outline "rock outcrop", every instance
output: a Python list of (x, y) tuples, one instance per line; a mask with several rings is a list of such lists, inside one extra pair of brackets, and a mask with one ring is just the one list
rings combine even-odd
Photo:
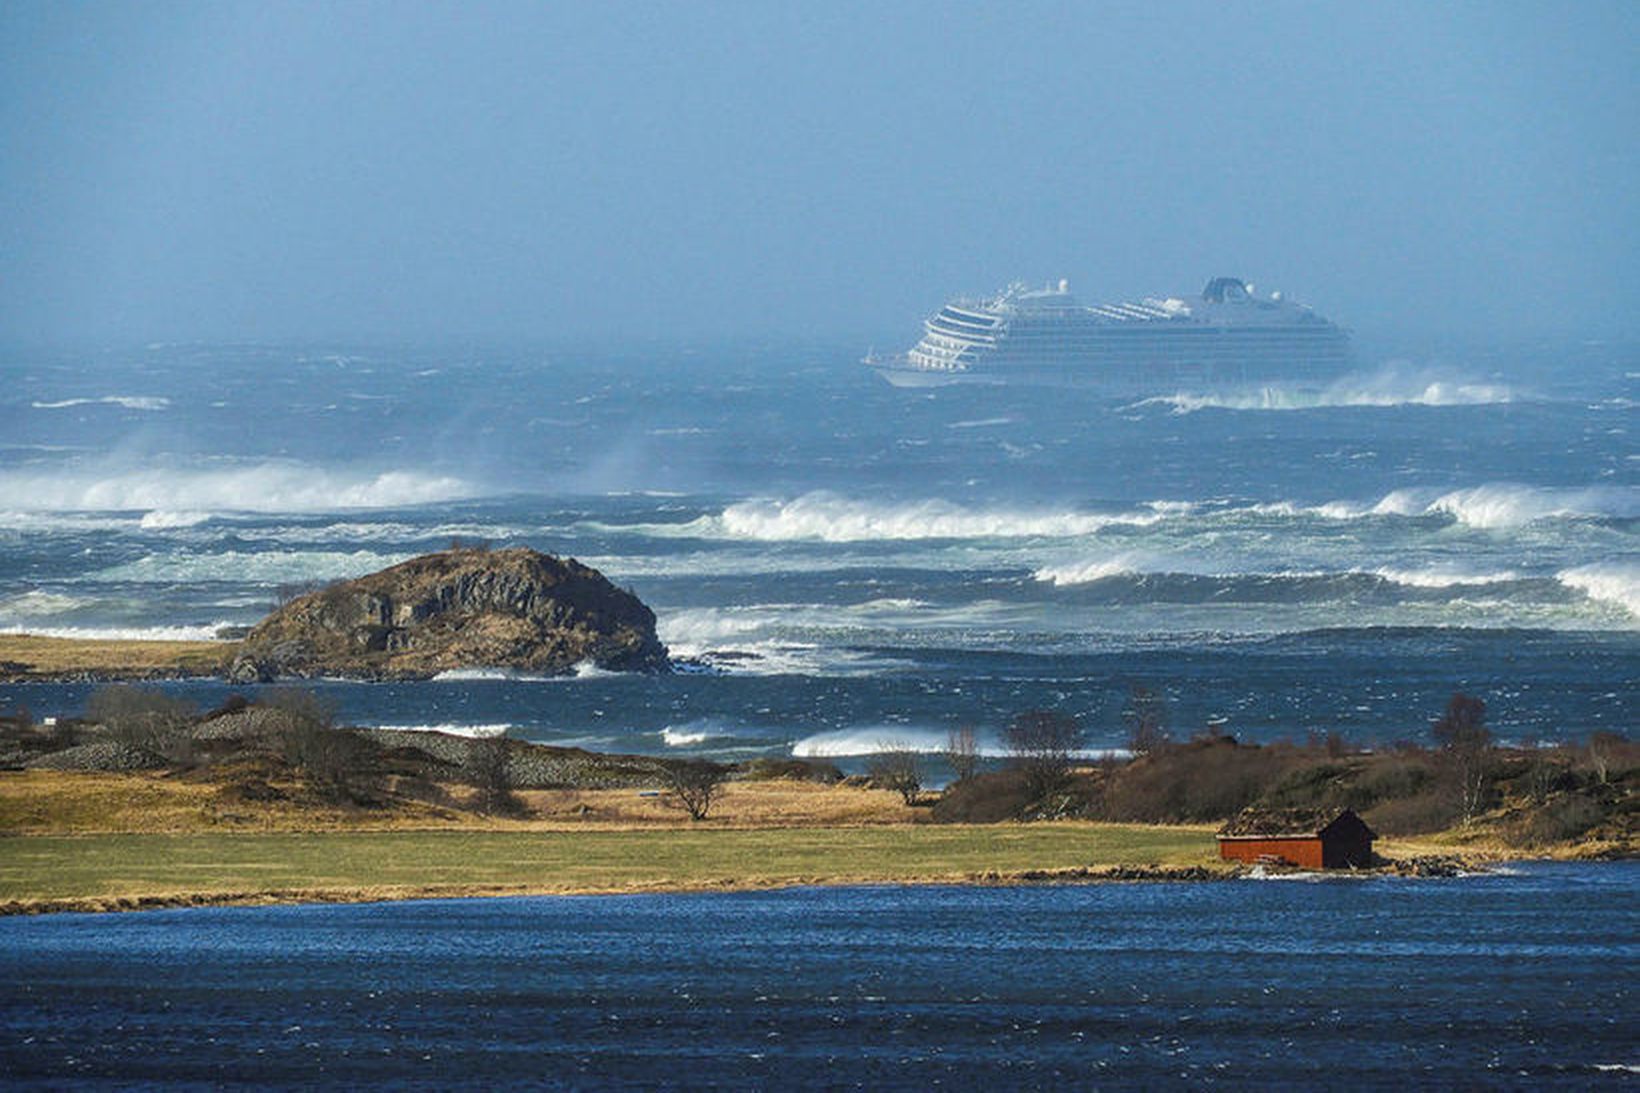
[(278, 609), (249, 632), (228, 672), (236, 683), (326, 675), (387, 679), (417, 679), (456, 669), (497, 668), (553, 674), (567, 672), (585, 661), (610, 670), (663, 671), (668, 667), (667, 652), (656, 636), (654, 613), (632, 594), (617, 588), (599, 572), (572, 559), (561, 559), (526, 548), (495, 550), (462, 549), (422, 556), (370, 575), (304, 595)]

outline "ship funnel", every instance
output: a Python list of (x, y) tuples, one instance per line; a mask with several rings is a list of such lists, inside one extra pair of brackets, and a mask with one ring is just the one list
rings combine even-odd
[(1068, 293), (1068, 279), (1060, 279), (1058, 283), (1058, 291), (1062, 294)]

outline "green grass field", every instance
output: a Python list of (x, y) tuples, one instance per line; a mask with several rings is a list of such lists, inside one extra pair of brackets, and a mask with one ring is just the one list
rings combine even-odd
[(576, 892), (854, 882), (983, 879), (984, 875), (1150, 865), (1173, 867), (1211, 865), (1217, 859), (1210, 829), (1061, 823), (1026, 825), (967, 825), (737, 830), (664, 830), (561, 832), (390, 832), (368, 833), (39, 836), (0, 839), (0, 902), (15, 911), (37, 904), (93, 908), (141, 902), (318, 898), (344, 899), (497, 892)]

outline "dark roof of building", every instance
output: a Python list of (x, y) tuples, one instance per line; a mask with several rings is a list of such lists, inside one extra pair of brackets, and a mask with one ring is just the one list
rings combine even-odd
[[(1348, 826), (1367, 827), (1351, 809), (1259, 808), (1247, 808), (1219, 829), (1218, 836), (1236, 838), (1317, 837), (1341, 822)], [(1375, 837), (1368, 828), (1367, 837)]]

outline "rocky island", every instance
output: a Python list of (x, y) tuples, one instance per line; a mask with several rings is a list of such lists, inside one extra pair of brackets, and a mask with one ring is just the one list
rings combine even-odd
[(552, 674), (568, 672), (581, 662), (612, 670), (663, 671), (668, 667), (667, 653), (656, 634), (654, 613), (635, 596), (586, 565), (521, 547), (500, 550), (458, 549), (421, 556), (384, 570), (302, 595), (280, 607), (248, 632), (227, 669), (235, 683), (324, 675), (387, 679), (420, 679), (455, 669), (496, 668)]

